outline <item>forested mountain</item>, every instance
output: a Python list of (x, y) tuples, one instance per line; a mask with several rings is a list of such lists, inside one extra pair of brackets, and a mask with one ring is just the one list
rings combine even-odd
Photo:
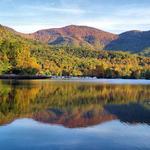
[(29, 38), (40, 41), (41, 42), (47, 43), (51, 45), (67, 45), (82, 46), (86, 45), (100, 49), (102, 49), (102, 48), (113, 40), (117, 39), (118, 36), (114, 34), (100, 30), (95, 28), (85, 26), (81, 26), (71, 25), (69, 26), (64, 27), (60, 28), (57, 28), (42, 30), (36, 32), (32, 34), (26, 35)]
[[(37, 74), (67, 76), (95, 76), (103, 78), (150, 78), (150, 58), (131, 54), (123, 52), (115, 52), (103, 50), (100, 50), (92, 46), (86, 44), (76, 45), (75, 44), (71, 45), (51, 45), (53, 44), (48, 45), (47, 43), (36, 40), (32, 40), (30, 34), (26, 36), (6, 27), (0, 26), (0, 73), (3, 74), (9, 73), (22, 74)], [(103, 42), (103, 44), (108, 42), (112, 37), (112, 39), (117, 37), (116, 35), (110, 34), (111, 36), (108, 38), (109, 33), (102, 32), (101, 39)], [(87, 34), (86, 31), (80, 33), (82, 30), (76, 34), (76, 37), (79, 33), (84, 36)], [(96, 35), (96, 29), (92, 29), (95, 35), (100, 37), (100, 34)], [(69, 31), (61, 31), (66, 32), (69, 36)], [(74, 28), (74, 26), (69, 26), (68, 28)]]
[(66, 45), (79, 47), (80, 46), (84, 46), (96, 49), (97, 50), (103, 50), (122, 51), (126, 51), (132, 53), (136, 53), (145, 56), (150, 56), (150, 31), (140, 31), (136, 30), (125, 32), (121, 34), (118, 35), (107, 32), (94, 28), (86, 26), (69, 25), (71, 26), (69, 26), (64, 27), (60, 28), (56, 28), (41, 30), (31, 34), (25, 34), (17, 32), (11, 28), (5, 27), (6, 28), (10, 31), (23, 37), (28, 39), (35, 40), (39, 41), (39, 42), (51, 45)]
[(146, 32), (138, 31), (128, 31), (130, 32), (126, 32), (119, 35), (118, 38), (112, 41), (104, 47), (106, 48), (104, 49), (111, 50), (118, 50), (127, 51), (135, 53), (141, 52), (142, 54), (142, 52), (146, 54), (145, 50), (146, 51), (147, 51), (147, 55), (150, 55), (150, 49), (148, 50), (146, 50), (150, 47), (150, 31), (144, 31)]
[(66, 27), (58, 28), (41, 30), (36, 32), (32, 34), (19, 34), (24, 37), (28, 38), (52, 45), (62, 45), (85, 46), (85, 45), (96, 49), (99, 50), (103, 49), (104, 50), (123, 51), (127, 51), (133, 53), (138, 53), (142, 55), (149, 56), (150, 56), (150, 31), (139, 31), (135, 30), (126, 32), (123, 33), (118, 35), (103, 31), (98, 29), (85, 26), (81, 26), (71, 25)]

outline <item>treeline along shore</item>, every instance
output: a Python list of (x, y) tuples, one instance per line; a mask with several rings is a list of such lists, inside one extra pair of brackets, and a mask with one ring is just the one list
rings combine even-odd
[(51, 77), (52, 76), (40, 75), (13, 75), (9, 74), (11, 75), (0, 75), (0, 79), (14, 79), (18, 80), (16, 79), (20, 80), (18, 79), (25, 80), (27, 79), (28, 80), (32, 79), (30, 80), (39, 79), (50, 79)]

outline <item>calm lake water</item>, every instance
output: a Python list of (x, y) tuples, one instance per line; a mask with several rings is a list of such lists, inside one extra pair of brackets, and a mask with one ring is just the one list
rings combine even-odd
[(0, 149), (3, 150), (150, 150), (150, 80), (107, 80), (105, 79), (101, 80), (81, 79), (83, 80), (75, 79), (70, 80), (50, 80), (22, 81), (0, 80)]

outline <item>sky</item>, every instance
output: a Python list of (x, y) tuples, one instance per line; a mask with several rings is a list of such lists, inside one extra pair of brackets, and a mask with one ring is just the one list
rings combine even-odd
[(61, 27), (69, 25), (84, 25), (93, 27), (97, 28), (114, 33), (119, 33), (130, 30), (150, 30), (150, 0), (0, 0), (0, 24), (11, 27), (19, 32), (28, 33), (34, 32), (40, 29), (44, 29), (51, 28)]

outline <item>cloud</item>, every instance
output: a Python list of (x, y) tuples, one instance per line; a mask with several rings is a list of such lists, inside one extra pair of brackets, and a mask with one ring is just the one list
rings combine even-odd
[(22, 17), (30, 17), (37, 16), (37, 14), (36, 13), (28, 12), (24, 13), (24, 12), (17, 13), (19, 12), (6, 12), (8, 13), (4, 12), (1, 12), (0, 15), (0, 17), (13, 17), (17, 18)]
[(85, 25), (95, 27), (104, 30), (112, 32), (117, 33), (123, 32), (129, 30), (150, 30), (150, 18), (149, 20), (150, 12), (150, 5), (142, 2), (135, 3), (131, 3), (130, 1), (122, 3), (122, 2), (117, 3), (113, 3), (112, 4), (113, 0), (108, 1), (98, 0), (92, 0), (94, 1), (87, 0), (85, 3), (84, 0), (78, 0), (74, 1), (68, 0), (42, 0), (44, 1), (39, 0), (35, 0), (36, 2), (31, 1), (27, 0), (23, 0), (18, 2), (14, 0), (1, 0), (0, 2), (7, 2), (14, 1), (13, 5), (8, 5), (8, 3), (5, 5), (0, 5), (0, 23), (13, 27), (17, 30), (23, 32), (33, 32), (40, 29), (55, 27), (60, 27), (65, 26), (70, 24)]
[(71, 14), (69, 13), (74, 14), (81, 14), (85, 13), (85, 10), (78, 8), (72, 8), (58, 7), (44, 6), (39, 6), (41, 7), (37, 6), (24, 6), (24, 9), (29, 10), (34, 12), (35, 11), (46, 12), (50, 12), (63, 13), (67, 13)]
[[(82, 25), (86, 25), (98, 28), (104, 30), (116, 33), (119, 33), (130, 30), (150, 30), (150, 22), (149, 18), (150, 14), (150, 8), (149, 6), (141, 7), (135, 7), (135, 5), (131, 5), (133, 6), (123, 6), (114, 10), (110, 10), (110, 12), (109, 13), (105, 13), (105, 15), (100, 15), (102, 10), (99, 10), (99, 12), (95, 12), (95, 16), (93, 12), (90, 19), (88, 16), (85, 20), (85, 18), (78, 23), (78, 24)], [(92, 17), (93, 16), (95, 17)]]
[[(21, 24), (19, 25), (11, 25), (9, 26), (17, 31), (24, 33), (32, 33), (37, 31), (41, 29), (46, 29), (53, 28), (54, 26), (55, 25), (47, 24), (23, 24), (25, 25)], [(56, 25), (55, 27), (57, 27), (55, 28), (59, 27), (61, 27)]]

